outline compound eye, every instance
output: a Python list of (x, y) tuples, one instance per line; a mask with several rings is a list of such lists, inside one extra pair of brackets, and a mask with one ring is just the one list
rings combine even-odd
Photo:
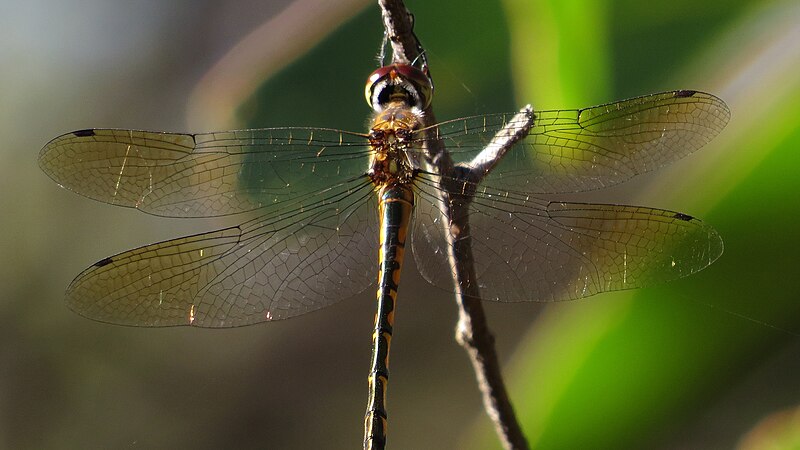
[(368, 78), (365, 88), (365, 99), (375, 111), (382, 111), (389, 102), (402, 99), (410, 106), (425, 110), (430, 104), (433, 92), (432, 80), (421, 70), (410, 65), (402, 64), (395, 64), (388, 66), (382, 67), (374, 71)]

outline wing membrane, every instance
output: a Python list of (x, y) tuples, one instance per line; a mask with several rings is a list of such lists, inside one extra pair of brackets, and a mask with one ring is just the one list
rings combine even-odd
[[(483, 299), (508, 302), (527, 301), (555, 301), (582, 298), (602, 292), (643, 287), (686, 276), (707, 267), (722, 254), (722, 240), (713, 228), (690, 216), (672, 211), (632, 206), (553, 202), (541, 198), (486, 190), (477, 194), (470, 208), (472, 249), (477, 276)], [(439, 208), (435, 202), (435, 192), (426, 181), (423, 187), (423, 201), (419, 202), (412, 245), (419, 270), (430, 283), (449, 290), (453, 289), (452, 272), (448, 261), (445, 235), (448, 231), (441, 223)]]
[[(485, 185), (535, 194), (585, 191), (613, 185), (627, 180), (636, 175), (656, 169), (694, 152), (719, 134), (729, 120), (730, 112), (724, 102), (713, 95), (695, 91), (671, 91), (578, 110), (534, 111), (534, 125), (528, 136), (512, 148), (485, 181)], [(457, 162), (469, 162), (516, 113), (470, 117), (442, 123), (428, 129), (431, 135), (441, 140)]]
[[(77, 131), (54, 139), (41, 150), (38, 163), (59, 184), (94, 200), (139, 209), (150, 214), (178, 217), (222, 216), (263, 208), (262, 215), (237, 226), (145, 246), (100, 261), (79, 275), (68, 288), (67, 303), (78, 313), (97, 320), (135, 326), (173, 326), (231, 327), (297, 316), (358, 293), (374, 282), (374, 253), (378, 242), (377, 215), (372, 186), (366, 173), (369, 150), (366, 135), (321, 128), (271, 128), (190, 135), (107, 129)], [(709, 266), (722, 252), (722, 241), (714, 229), (687, 215), (653, 208), (548, 201), (536, 194), (589, 190), (615, 184), (688, 155), (716, 136), (729, 121), (729, 108), (715, 96), (694, 91), (672, 91), (579, 110), (537, 111), (529, 135), (514, 146), (479, 186), (460, 185), (477, 191), (470, 207), (471, 238), (478, 283), (484, 298), (502, 301), (553, 301), (579, 298), (611, 290), (636, 288), (685, 276)], [(446, 245), (449, 228), (442, 225), (440, 207), (442, 183), (438, 175), (421, 170), (412, 243), (420, 271), (427, 280), (446, 289), (453, 289)], [(497, 114), (448, 121), (419, 132), (419, 139), (440, 139), (458, 162), (468, 163), (515, 114)], [(413, 164), (423, 160), (416, 154), (410, 154)]]
[(67, 292), (67, 305), (81, 315), (100, 321), (133, 326), (166, 326), (187, 325), (205, 327), (232, 327), (291, 317), (315, 310), (356, 294), (375, 282), (374, 254), (378, 239), (377, 218), (371, 185), (361, 180), (330, 189), (324, 199), (301, 207), (285, 208), (277, 214), (256, 218), (238, 226), (153, 244), (118, 254), (100, 261), (83, 272), (72, 282)]
[(272, 128), (197, 134), (184, 134), (108, 129), (84, 130), (66, 134), (51, 141), (40, 151), (39, 162), (43, 170), (59, 184), (84, 196), (107, 203), (136, 208), (154, 215), (178, 217), (198, 217), (219, 216), (253, 210), (263, 206), (286, 201), (304, 193), (359, 176), (365, 171), (368, 152), (364, 135), (320, 128)]

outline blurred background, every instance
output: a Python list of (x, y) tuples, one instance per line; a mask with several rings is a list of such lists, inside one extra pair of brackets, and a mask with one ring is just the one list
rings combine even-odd
[[(37, 152), (50, 138), (80, 128), (111, 127), (193, 132), (242, 127), (305, 125), (363, 131), (369, 113), (362, 94), (365, 77), (376, 67), (382, 28), (377, 6), (364, 0), (209, 1), (0, 0), (0, 188), (0, 255), (0, 448), (343, 448), (360, 448), (374, 303), (370, 291), (327, 309), (287, 321), (229, 330), (124, 328), (92, 322), (70, 312), (63, 304), (63, 291), (75, 275), (100, 258), (140, 245), (231, 224), (231, 220), (163, 219), (87, 200), (58, 187), (37, 169)], [(475, 0), (428, 2), (408, 0), (436, 82), (435, 110), (439, 119), (514, 110), (527, 103), (544, 109), (581, 107), (676, 88), (705, 90), (723, 98), (733, 111), (730, 125), (710, 146), (668, 168), (614, 188), (583, 195), (581, 199), (667, 208), (695, 215), (715, 226), (725, 240), (725, 254), (698, 275), (661, 286), (557, 304), (486, 304), (513, 401), (533, 448), (727, 449), (800, 448), (800, 201), (800, 179), (795, 168), (800, 166), (800, 5), (790, 0), (633, 1)], [(450, 294), (427, 286), (410, 260), (400, 289), (389, 388), (389, 447), (399, 449), (500, 448), (484, 414), (468, 358), (453, 339), (457, 313)]]

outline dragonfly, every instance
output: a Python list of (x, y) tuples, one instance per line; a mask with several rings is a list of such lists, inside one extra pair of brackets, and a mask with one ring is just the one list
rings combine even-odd
[[(79, 314), (98, 321), (138, 327), (186, 326), (224, 328), (292, 318), (336, 303), (377, 285), (377, 300), (364, 439), (365, 448), (383, 448), (386, 442), (388, 361), (400, 273), (408, 241), (422, 276), (433, 285), (452, 291), (466, 286), (453, 285), (454, 262), (448, 251), (454, 237), (471, 240), (475, 278), (460, 283), (476, 283), (483, 299), (504, 302), (548, 302), (575, 299), (609, 291), (642, 287), (690, 275), (712, 264), (723, 252), (722, 239), (712, 227), (687, 214), (648, 207), (557, 201), (552, 195), (600, 189), (656, 169), (693, 153), (720, 133), (731, 117), (726, 103), (711, 94), (687, 90), (669, 91), (581, 109), (486, 114), (430, 124), (425, 122), (434, 87), (426, 69), (407, 64), (394, 64), (377, 69), (368, 78), (365, 95), (374, 112), (371, 128), (365, 133), (326, 128), (284, 127), (191, 134), (112, 129), (87, 129), (64, 134), (47, 143), (38, 156), (40, 167), (59, 185), (91, 199), (164, 217), (241, 217), (235, 225), (140, 247), (102, 259), (79, 274), (66, 289), (66, 305)], [(499, 161), (483, 171), (479, 180), (464, 177), (488, 147), (497, 146), (497, 136), (519, 122), (521, 131)], [(468, 207), (469, 229), (455, 230), (447, 206), (460, 201)], [(444, 149), (452, 164), (445, 172), (435, 148)]]

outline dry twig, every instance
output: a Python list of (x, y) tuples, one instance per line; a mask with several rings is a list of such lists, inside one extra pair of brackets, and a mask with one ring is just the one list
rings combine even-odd
[[(494, 345), (494, 338), (489, 329), (481, 302), (472, 256), (469, 226), (469, 205), (475, 192), (463, 192), (463, 185), (476, 186), (500, 160), (507, 150), (519, 140), (525, 137), (532, 126), (534, 117), (530, 107), (522, 109), (474, 160), (465, 164), (454, 165), (446, 149), (437, 140), (431, 140), (426, 154), (442, 178), (440, 205), (447, 229), (449, 261), (454, 270), (455, 296), (459, 309), (459, 320), (455, 337), (469, 354), (483, 398), (484, 406), (505, 448), (510, 449), (527, 449), (528, 445), (518, 423), (506, 391)], [(413, 18), (401, 0), (379, 0), (387, 38), (393, 52), (392, 63), (408, 63), (417, 59), (424, 50), (413, 32)], [(437, 123), (432, 111), (429, 107), (424, 116), (426, 126)]]

